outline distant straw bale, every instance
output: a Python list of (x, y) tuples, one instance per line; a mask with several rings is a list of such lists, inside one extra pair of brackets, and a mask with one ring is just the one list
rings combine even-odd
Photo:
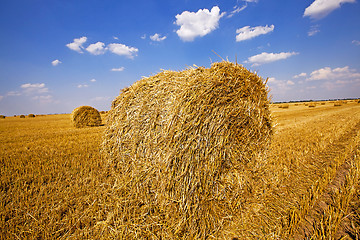
[(34, 118), (36, 116), (33, 114), (29, 114), (28, 117), (30, 118)]
[(74, 126), (78, 128), (100, 126), (102, 122), (100, 114), (95, 108), (88, 106), (82, 106), (73, 110), (72, 114), (71, 115), (71, 119), (73, 123)]
[(342, 101), (335, 101), (334, 104), (334, 106), (342, 106)]
[(285, 104), (280, 104), (279, 107), (280, 108), (286, 109), (289, 108), (289, 104), (287, 103), (283, 103)]
[(180, 72), (164, 71), (134, 83), (131, 87), (124, 89), (114, 101), (108, 115), (102, 149), (118, 177), (117, 186), (121, 191), (117, 221), (116, 225), (121, 228), (124, 238), (181, 239), (203, 239), (220, 237), (233, 219), (239, 215), (242, 198), (244, 173), (250, 164), (257, 164), (270, 141), (272, 130), (269, 108), (268, 90), (263, 79), (240, 65), (228, 62), (212, 63), (211, 68), (188, 69)]
[(25, 115), (20, 115), (20, 118), (25, 118)]
[(0, 119), (5, 119), (6, 117), (4, 115), (0, 115)]
[(308, 105), (308, 107), (316, 107), (316, 103), (314, 102), (310, 102)]

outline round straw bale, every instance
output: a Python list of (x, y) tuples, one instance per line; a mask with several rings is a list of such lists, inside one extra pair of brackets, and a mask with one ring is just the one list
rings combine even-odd
[(342, 106), (342, 102), (340, 101), (335, 101), (334, 104), (334, 106)]
[(72, 114), (71, 115), (71, 119), (73, 123), (74, 126), (78, 128), (89, 127), (100, 126), (102, 122), (100, 114), (95, 108), (88, 106), (82, 106), (73, 110)]
[(30, 118), (34, 118), (36, 116), (33, 114), (29, 114), (28, 117)]
[(6, 117), (4, 115), (0, 115), (0, 119), (5, 119)]
[(158, 236), (160, 238), (181, 238), (202, 239), (219, 234), (230, 220), (238, 214), (241, 196), (243, 189), (241, 181), (246, 165), (255, 162), (268, 146), (272, 131), (272, 127), (269, 109), (268, 90), (263, 79), (240, 65), (224, 61), (212, 64), (211, 68), (188, 69), (180, 72), (170, 71), (163, 71), (156, 75), (143, 79), (124, 89), (114, 101), (108, 115), (102, 149), (110, 163), (113, 164), (120, 188), (123, 189), (119, 220), (124, 232), (129, 238), (134, 237)]
[(20, 118), (25, 118), (25, 115), (20, 115)]
[(310, 102), (308, 105), (308, 107), (312, 107), (310, 108), (315, 107), (316, 107), (316, 103), (314, 102)]

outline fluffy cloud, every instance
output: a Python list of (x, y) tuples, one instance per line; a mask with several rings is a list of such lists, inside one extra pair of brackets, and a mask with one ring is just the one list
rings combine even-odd
[(273, 77), (269, 77), (267, 83), (271, 88), (272, 90), (276, 92), (279, 91), (283, 91), (291, 89), (291, 85), (292, 86), (296, 84), (292, 81), (290, 80), (284, 81), (286, 80), (277, 80), (277, 79)]
[(236, 36), (236, 41), (238, 42), (250, 39), (256, 37), (260, 35), (266, 34), (273, 31), (274, 29), (274, 25), (271, 25), (270, 28), (267, 24), (266, 26), (260, 26), (254, 27), (246, 26), (236, 30), (237, 35)]
[(155, 35), (150, 36), (150, 38), (152, 41), (156, 41), (159, 42), (164, 40), (168, 37), (165, 36), (161, 37), (162, 36), (157, 33), (153, 34)]
[(352, 44), (358, 45), (359, 46), (360, 45), (360, 41), (358, 40), (354, 40), (353, 39)]
[(276, 61), (285, 59), (297, 54), (299, 53), (293, 52), (289, 52), (273, 53), (269, 53), (263, 52), (263, 53), (249, 57), (247, 61), (244, 62), (246, 63), (250, 63), (254, 64), (251, 66), (258, 66), (262, 64), (270, 63)]
[(76, 39), (76, 37), (73, 41), (73, 42), (66, 45), (69, 49), (76, 51), (80, 53), (83, 53), (82, 49), (84, 49), (82, 45), (87, 41), (87, 37), (83, 37)]
[(305, 9), (303, 17), (309, 17), (313, 19), (320, 19), (326, 16), (330, 13), (336, 9), (341, 7), (341, 4), (346, 3), (354, 3), (357, 1), (355, 0), (315, 0), (310, 6)]
[(90, 82), (96, 82), (96, 79), (91, 79)]
[(105, 45), (103, 42), (98, 42), (94, 44), (90, 44), (86, 49), (88, 52), (94, 55), (100, 55), (104, 54), (106, 50)]
[(141, 36), (141, 39), (146, 39), (146, 34), (145, 34)]
[(27, 83), (26, 84), (22, 84), (21, 87), (23, 89), (24, 93), (29, 94), (37, 94), (46, 93), (48, 92), (48, 88), (46, 88), (44, 83), (37, 83), (33, 84)]
[(63, 63), (57, 59), (51, 62), (53, 66), (57, 66), (58, 64)]
[(293, 78), (296, 78), (294, 79), (299, 78), (306, 77), (307, 75), (307, 73), (303, 73), (305, 72), (301, 73), (297, 75), (293, 76)]
[(120, 68), (112, 68), (111, 71), (121, 72), (122, 71), (126, 68), (122, 67), (118, 67)]
[(134, 47), (130, 47), (123, 44), (113, 43), (111, 44), (109, 44), (107, 48), (113, 53), (118, 55), (122, 55), (132, 59), (137, 55), (138, 49)]
[(199, 9), (196, 13), (194, 12), (185, 11), (180, 14), (176, 15), (176, 20), (175, 24), (181, 27), (176, 32), (183, 41), (193, 41), (197, 37), (202, 37), (208, 34), (217, 28), (218, 28), (220, 18), (226, 14), (224, 12), (220, 14), (220, 9), (218, 6), (214, 6), (210, 11), (207, 9)]
[(90, 87), (86, 84), (80, 84), (76, 87), (81, 88), (85, 88)]
[(350, 69), (349, 66), (344, 66), (346, 67), (332, 69), (329, 67), (322, 68), (314, 71), (311, 73), (309, 78), (307, 78), (307, 81), (326, 80), (336, 80), (338, 81), (343, 80), (356, 79), (360, 80), (360, 73), (356, 72), (356, 70), (354, 69)]
[(295, 83), (293, 81), (289, 80), (285, 82), (287, 83), (285, 84), (290, 85), (294, 85)]

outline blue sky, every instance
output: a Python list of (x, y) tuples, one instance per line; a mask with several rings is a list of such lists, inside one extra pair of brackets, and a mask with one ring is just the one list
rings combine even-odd
[(171, 70), (182, 70), (193, 65), (209, 67), (212, 62), (221, 61), (221, 57), (230, 61), (236, 61), (265, 78), (269, 78), (268, 84), (270, 88), (273, 101), (283, 101), (312, 99), (353, 98), (360, 97), (360, 3), (356, 0), (249, 0), (245, 1), (235, 0), (212, 1), (198, 0), (143, 0), (137, 1), (107, 0), (0, 0), (0, 114), (7, 115), (35, 113), (69, 113), (75, 108), (81, 105), (89, 105), (101, 110), (108, 110), (121, 89), (130, 85), (144, 76), (154, 75), (162, 69)]

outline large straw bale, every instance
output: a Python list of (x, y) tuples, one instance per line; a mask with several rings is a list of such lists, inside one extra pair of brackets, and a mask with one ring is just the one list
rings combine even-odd
[(71, 115), (71, 119), (73, 123), (74, 126), (78, 128), (89, 127), (100, 126), (102, 122), (100, 114), (96, 109), (90, 106), (81, 106), (75, 109), (74, 109)]
[(242, 180), (248, 164), (258, 161), (268, 145), (272, 132), (269, 108), (268, 90), (263, 79), (240, 65), (228, 62), (215, 63), (208, 69), (201, 67), (178, 72), (172, 71), (163, 71), (154, 76), (145, 78), (122, 90), (120, 94), (113, 102), (108, 115), (102, 149), (113, 166), (118, 178), (117, 186), (121, 191), (116, 225), (121, 229), (122, 237), (163, 239), (176, 238), (204, 239), (210, 236), (220, 236), (235, 217), (239, 215), (243, 189)]
[(5, 119), (6, 117), (7, 116), (1, 115), (0, 114), (0, 119)]

